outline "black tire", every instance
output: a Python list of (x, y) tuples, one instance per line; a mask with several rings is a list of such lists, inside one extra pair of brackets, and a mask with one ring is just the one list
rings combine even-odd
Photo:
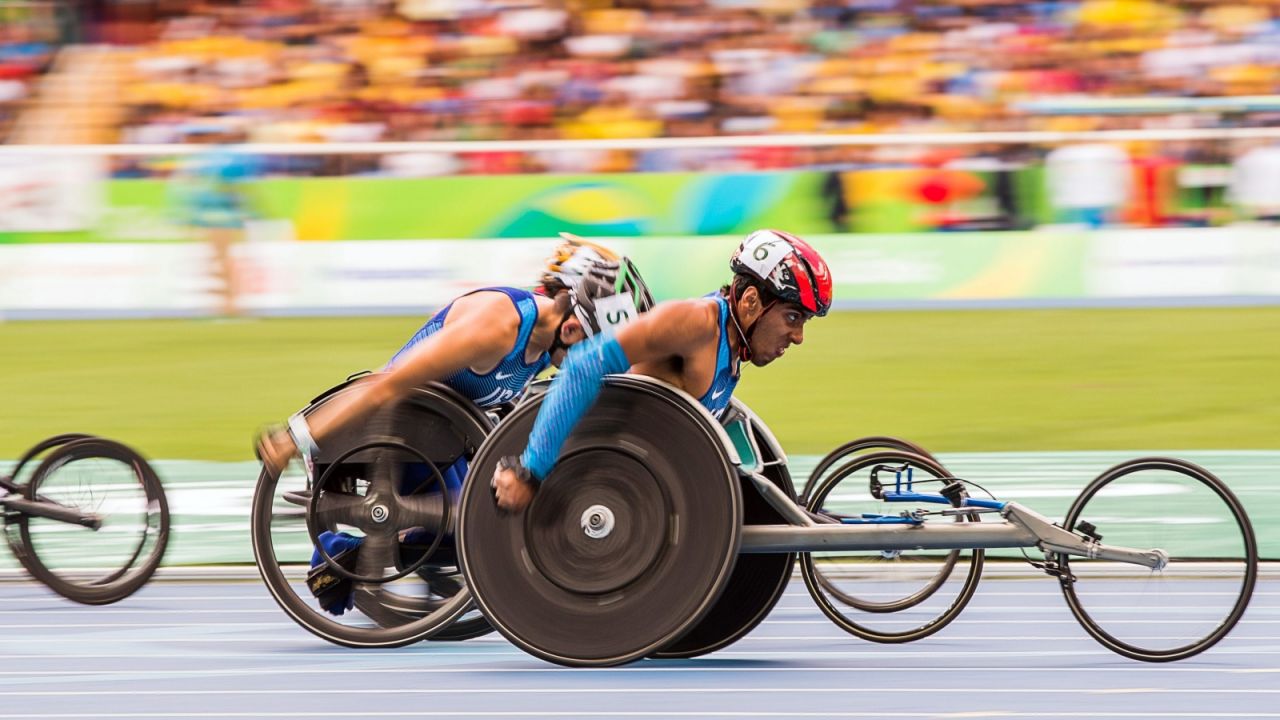
[[(1255, 533), (1241, 503), (1221, 480), (1196, 464), (1169, 458), (1141, 458), (1116, 465), (1091, 482), (1070, 506), (1063, 525), (1068, 529), (1081, 528), (1103, 538), (1102, 543), (1144, 550), (1159, 548), (1168, 555), (1168, 566), (1158, 570), (1056, 553), (1063, 574), (1059, 582), (1070, 610), (1088, 633), (1104, 646), (1128, 658), (1149, 662), (1166, 662), (1184, 659), (1209, 649), (1229, 633), (1245, 612), (1256, 584), (1258, 559)], [(1177, 522), (1178, 502), (1194, 514), (1187, 523)], [(1188, 615), (1180, 597), (1194, 597), (1195, 613)], [(1108, 597), (1122, 597), (1129, 608), (1108, 607)], [(1202, 527), (1220, 530), (1210, 537), (1193, 533)], [(1141, 639), (1144, 627), (1149, 627), (1159, 635)], [(1126, 609), (1135, 614), (1123, 618)]]
[[(544, 481), (529, 507), (517, 516), (499, 513), (487, 484), (475, 482), (464, 486), (459, 545), (467, 584), (488, 620), (515, 645), (542, 659), (567, 666), (604, 666), (628, 663), (668, 645), (706, 617), (732, 573), (740, 541), (742, 504), (737, 475), (726, 451), (719, 426), (690, 397), (656, 380), (630, 376), (609, 376), (600, 395), (563, 446), (558, 465)], [(531, 397), (515, 409), (487, 439), (471, 469), (482, 478), (491, 475), (499, 459), (522, 450), (543, 399)]]
[[(740, 554), (732, 574), (718, 600), (703, 620), (673, 642), (653, 653), (649, 657), (664, 659), (680, 659), (702, 656), (729, 646), (746, 635), (763, 621), (781, 597), (790, 581), (797, 553)], [(787, 466), (781, 461), (785, 456), (772, 433), (747, 406), (735, 398), (730, 402), (748, 421), (765, 467), (760, 472), (795, 502), (794, 486)], [(786, 520), (768, 502), (749, 479), (742, 478), (743, 525), (770, 524), (785, 524)]]
[[(853, 565), (862, 576), (861, 584), (854, 593), (841, 587), (831, 571), (823, 570), (829, 558), (815, 559), (812, 552), (800, 554), (801, 569), (806, 586), (821, 610), (838, 626), (857, 637), (880, 643), (902, 643), (915, 641), (936, 633), (957, 617), (972, 597), (981, 576), (985, 553), (979, 550), (922, 551), (912, 556), (903, 550), (887, 555), (846, 553), (840, 564)], [(858, 455), (825, 478), (808, 501), (807, 510), (816, 516), (839, 522), (838, 515), (825, 506), (843, 481), (865, 482), (857, 473), (870, 469), (904, 466), (927, 473), (934, 479), (949, 478), (950, 474), (934, 459), (905, 451), (887, 450)], [(906, 589), (894, 587), (887, 600), (876, 598), (871, 584), (877, 576), (894, 574), (903, 569), (909, 580), (892, 579)], [(955, 517), (956, 522), (976, 522), (977, 516), (968, 515)], [(956, 578), (956, 567), (962, 560), (965, 564), (961, 575)], [(850, 614), (851, 609), (864, 615)]]
[(805, 504), (813, 491), (836, 463), (847, 458), (875, 450), (896, 450), (911, 453), (935, 460), (934, 456), (918, 444), (902, 439), (890, 436), (868, 436), (844, 443), (826, 455), (811, 472), (800, 494), (800, 503)]
[(19, 513), (13, 520), (18, 530), (17, 557), (27, 572), (59, 594), (76, 602), (92, 605), (112, 604), (133, 594), (151, 578), (163, 559), (169, 537), (170, 519), (166, 496), (156, 473), (139, 453), (120, 443), (96, 437), (61, 438), (40, 462), (23, 489), (26, 501), (52, 502), (100, 517), (101, 525), (97, 529)]
[(25, 465), (34, 460), (44, 453), (52, 449), (75, 441), (92, 438), (92, 435), (80, 433), (68, 433), (50, 437), (38, 443), (27, 451), (16, 463), (10, 476), (13, 481), (20, 481), (19, 477)]
[[(14, 492), (23, 492), (18, 486), (27, 481), (22, 477), (23, 470), (42, 455), (52, 449), (74, 441), (93, 437), (92, 435), (79, 433), (69, 433), (53, 436), (41, 441), (24, 453), (15, 464), (7, 478), (9, 484), (4, 487)], [(5, 535), (6, 541), (15, 556), (19, 556), (25, 552), (19, 530), (15, 517), (5, 519)]]
[[(255, 561), (269, 591), (283, 610), (303, 628), (335, 644), (358, 648), (398, 647), (427, 639), (455, 640), (478, 636), (490, 631), (482, 617), (463, 618), (472, 608), (470, 593), (462, 585), (455, 559), (449, 558), (436, 565), (435, 554), (418, 564), (419, 557), (405, 560), (403, 547), (394, 536), (396, 531), (367, 533), (358, 574), (369, 576), (376, 568), (394, 568), (393, 574), (407, 576), (396, 582), (354, 582), (354, 611), (338, 619), (321, 610), (300, 579), (309, 566), (307, 557), (315, 531), (340, 529), (328, 519), (315, 518), (319, 527), (308, 527), (304, 521), (313, 503), (324, 504), (326, 493), (341, 500), (343, 493), (334, 487), (317, 489), (301, 486), (306, 480), (291, 472), (285, 478), (262, 471), (253, 498), (251, 525)], [(327, 438), (315, 469), (319, 476), (332, 469), (339, 484), (369, 472), (382, 472), (387, 465), (374, 459), (379, 447), (394, 453), (388, 440), (403, 442), (417, 453), (428, 456), (433, 476), (438, 477), (438, 459), (470, 458), (492, 428), (492, 421), (469, 401), (447, 387), (433, 383), (419, 388), (380, 419)], [(362, 391), (357, 382), (321, 396), (318, 403), (307, 408), (304, 414), (346, 393)], [(431, 573), (440, 578), (458, 578), (439, 594), (427, 576)], [(306, 531), (306, 544), (291, 548), (288, 537)], [(335, 464), (348, 450), (368, 444), (375, 446)], [(397, 491), (388, 503), (400, 503), (404, 500)], [(463, 625), (452, 627), (461, 617)]]

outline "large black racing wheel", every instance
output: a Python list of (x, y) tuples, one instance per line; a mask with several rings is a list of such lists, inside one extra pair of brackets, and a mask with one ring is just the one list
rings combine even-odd
[(167, 546), (170, 517), (166, 497), (157, 474), (139, 453), (120, 443), (91, 436), (69, 435), (51, 439), (33, 449), (23, 462), (44, 454), (22, 489), (25, 500), (94, 518), (92, 526), (21, 513), (6, 514), (10, 545), (26, 570), (57, 593), (76, 602), (94, 605), (109, 604), (126, 598), (142, 587), (159, 567)]
[[(492, 427), (492, 420), (469, 401), (443, 385), (428, 384), (367, 424), (326, 437), (310, 475), (298, 460), (278, 475), (262, 471), (254, 494), (251, 519), (253, 547), (258, 568), (272, 596), (291, 618), (310, 632), (339, 645), (366, 648), (401, 646), (426, 639), (459, 640), (490, 632), (488, 624), (472, 606), (458, 566), (454, 532), (459, 491), (443, 481), (450, 468), (465, 468)], [(350, 586), (352, 606), (337, 616), (325, 610), (307, 586), (306, 577), (318, 560)], [(352, 563), (327, 552), (318, 553), (316, 539), (324, 533), (338, 533), (361, 544)], [(363, 389), (357, 382), (319, 397), (304, 413)]]
[[(476, 481), (465, 485), (460, 516), (460, 547), (467, 586), (489, 621), (514, 644), (542, 659), (569, 666), (602, 666), (628, 663), (664, 647), (699, 623), (716, 602), (734, 567), (740, 542), (742, 503), (736, 471), (725, 448), (723, 429), (689, 396), (656, 380), (631, 376), (612, 376), (563, 448), (558, 462), (525, 512), (507, 516), (497, 510), (488, 483)], [(490, 478), (500, 458), (522, 452), (543, 398), (530, 398), (502, 422), (477, 454), (472, 470), (478, 478)]]
[[(785, 591), (795, 565), (796, 553), (760, 553), (740, 555), (729, 580), (719, 599), (704, 619), (679, 638), (651, 655), (656, 658), (688, 658), (704, 655), (727, 647), (746, 635), (766, 617)], [(748, 427), (753, 441), (749, 451), (757, 455), (754, 468), (795, 501), (794, 487), (781, 446), (766, 425), (743, 403), (736, 398), (731, 401), (732, 413), (726, 424), (731, 433), (740, 433)], [(749, 479), (742, 478), (743, 525), (786, 524), (786, 520), (765, 499)], [(735, 428), (734, 423), (745, 424)]]

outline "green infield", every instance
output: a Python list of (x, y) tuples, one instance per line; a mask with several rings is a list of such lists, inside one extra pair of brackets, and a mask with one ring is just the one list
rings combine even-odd
[[(772, 427), (790, 453), (818, 453), (860, 435), (892, 434), (910, 438), (936, 451), (1068, 450), (1265, 449), (1280, 447), (1280, 307), (1260, 308), (1039, 310), (842, 313), (809, 324), (807, 340), (769, 368), (746, 368), (739, 393)], [(38, 439), (61, 432), (90, 432), (123, 440), (155, 458), (237, 460), (250, 458), (250, 440), (258, 426), (282, 419), (349, 373), (383, 363), (420, 324), (420, 317), (217, 321), (0, 322), (0, 458), (12, 458)]]

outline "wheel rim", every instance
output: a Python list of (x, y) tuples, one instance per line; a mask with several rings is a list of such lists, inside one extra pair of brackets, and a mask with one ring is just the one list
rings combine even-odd
[[(984, 551), (937, 550), (882, 553), (806, 553), (801, 556), (802, 574), (810, 593), (824, 613), (845, 631), (868, 640), (887, 643), (908, 642), (924, 638), (944, 628), (966, 606), (976, 588), (984, 562)], [(808, 510), (831, 521), (868, 512), (891, 515), (915, 505), (876, 502), (867, 490), (872, 469), (911, 465), (915, 482), (950, 476), (937, 461), (910, 453), (892, 450), (859, 455), (828, 476), (809, 499)], [(925, 478), (915, 476), (915, 472), (927, 472)]]
[[(548, 661), (575, 666), (617, 665), (635, 660), (665, 645), (698, 623), (714, 603), (734, 566), (740, 534), (741, 502), (736, 475), (707, 415), (686, 396), (656, 382), (639, 378), (609, 377), (605, 389), (564, 446), (564, 461), (546, 478), (528, 511), (520, 516), (504, 516), (496, 510), (489, 487), (469, 482), (464, 490), (460, 521), (460, 546), (466, 580), (485, 616), (517, 646)], [(518, 407), (486, 441), (472, 470), (488, 477), (500, 458), (522, 449), (541, 403), (540, 397)], [(634, 537), (657, 530), (661, 534), (622, 554), (627, 563), (596, 573), (596, 547), (574, 547)], [(614, 529), (602, 538), (590, 538), (581, 526), (583, 512), (595, 506), (609, 507), (614, 516)], [(603, 489), (609, 482), (633, 487), (626, 495), (648, 507), (620, 509)], [(557, 564), (549, 559), (550, 548), (531, 548), (530, 543), (558, 544), (578, 559)]]
[[(439, 469), (425, 455), (402, 442), (387, 440), (377, 440), (349, 450), (334, 461), (317, 482), (317, 486), (307, 507), (307, 527), (312, 543), (321, 559), (333, 572), (346, 579), (364, 583), (383, 584), (406, 577), (424, 565), (440, 548), (450, 524), (451, 515), (450, 492)], [(319, 540), (320, 532), (342, 520), (361, 530), (367, 538), (384, 534), (389, 539), (397, 535), (401, 525), (427, 523), (435, 525), (432, 541), (409, 564), (396, 563), (398, 570), (390, 574), (363, 574), (347, 570), (331, 556)], [(347, 459), (370, 450), (379, 451), (370, 488), (371, 493), (358, 505), (346, 499), (347, 512), (343, 512), (343, 501), (334, 502), (335, 507), (326, 510), (326, 484)], [(397, 451), (429, 468), (433, 485), (439, 497), (417, 498), (420, 502), (412, 503), (410, 498), (402, 497), (394, 486), (399, 477), (394, 477), (393, 466), (400, 462), (391, 454)]]
[(1068, 511), (1063, 527), (1075, 528), (1083, 521), (1091, 524), (1104, 543), (1146, 550), (1158, 548), (1169, 555), (1168, 567), (1155, 571), (1127, 564), (1056, 555), (1066, 574), (1060, 583), (1069, 607), (1087, 631), (1104, 646), (1133, 659), (1155, 662), (1179, 660), (1202, 652), (1220, 641), (1239, 620), (1247, 606), (1256, 581), (1257, 563), (1256, 538), (1241, 504), (1223, 483), (1203, 468), (1181, 461), (1163, 458), (1146, 458), (1123, 463), (1102, 474), (1082, 492)]
[[(303, 583), (314, 547), (306, 519), (311, 509), (304, 503), (312, 494), (299, 463), (294, 463), (279, 477), (262, 472), (253, 499), (253, 548), (259, 571), (274, 599), (293, 620), (309, 631), (335, 644), (364, 648), (400, 646), (446, 633), (473, 606), (467, 588), (450, 586), (447, 594), (438, 594), (416, 571), (438, 570), (459, 579), (461, 570), (418, 562), (420, 548), (440, 548), (439, 532), (425, 545), (403, 546), (393, 534), (372, 535), (361, 548), (357, 577), (375, 575), (374, 568), (391, 571), (401, 579), (382, 583), (354, 583), (354, 609), (337, 618), (321, 610)], [(407, 437), (410, 448), (427, 447), (439, 457), (469, 457), (493, 425), (465, 399), (443, 386), (432, 384), (419, 388), (394, 411), (391, 427), (383, 427), (373, 445), (384, 444), (390, 436)], [(343, 449), (365, 443), (370, 434), (368, 426), (333, 438), (324, 445), (334, 452), (327, 460), (337, 460)], [(468, 638), (485, 633), (482, 623), (465, 628)], [(321, 397), (323, 403), (354, 389), (348, 388)], [(439, 468), (427, 472), (439, 482)], [(366, 564), (366, 549), (374, 556)], [(326, 468), (337, 463), (320, 460)], [(317, 511), (318, 525), (326, 522)], [(362, 455), (355, 459), (362, 462), (369, 457)], [(320, 405), (312, 405), (305, 412), (310, 412)]]
[(882, 450), (894, 450), (915, 454), (932, 460), (936, 460), (931, 453), (915, 443), (899, 438), (888, 436), (868, 436), (845, 443), (823, 457), (811, 472), (800, 495), (802, 502), (806, 502), (813, 491), (824, 478), (830, 468), (843, 459), (871, 451)]
[(123, 599), (144, 585), (159, 565), (167, 546), (169, 519), (167, 501), (156, 473), (140, 455), (125, 445), (100, 438), (63, 436), (33, 472), (24, 490), (27, 499), (53, 502), (99, 518), (101, 527), (94, 529), (53, 520), (23, 515), (17, 517), (18, 558), (27, 570), (59, 594), (85, 604), (106, 604)]

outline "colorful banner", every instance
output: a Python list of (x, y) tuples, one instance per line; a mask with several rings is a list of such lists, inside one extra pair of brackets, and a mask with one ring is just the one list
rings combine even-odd
[(104, 158), (86, 156), (30, 157), (7, 155), (0, 158), (0, 242), (7, 233), (57, 233), (89, 230), (95, 226), (99, 218), (104, 172)]
[[(763, 227), (778, 227), (802, 234), (1009, 230), (1043, 226), (1057, 220), (1048, 202), (1043, 167), (1033, 165), (991, 170), (946, 168), (878, 168), (725, 173), (636, 173), (585, 175), (477, 175), (419, 178), (365, 177), (271, 177), (234, 183), (231, 188), (252, 218), (290, 224), (296, 238), (309, 241), (514, 238), (551, 236), (561, 231), (599, 237), (713, 236), (742, 234)], [(0, 171), (0, 206), (0, 244), (42, 242), (180, 242), (190, 239), (191, 193), (181, 179), (119, 179), (90, 184), (94, 171), (69, 158), (74, 167), (34, 163), (39, 171)], [(1135, 166), (1135, 187), (1144, 187), (1116, 217), (1139, 226), (1166, 220), (1186, 223), (1207, 221), (1205, 203), (1220, 204), (1221, 188), (1178, 193), (1173, 180), (1177, 165)]]
[[(941, 233), (906, 235), (811, 235), (807, 237), (828, 261), (835, 282), (834, 303), (836, 308), (999, 305), (1010, 306), (1094, 304), (1199, 304), (1221, 302), (1280, 302), (1280, 236), (1264, 227), (1190, 231), (1042, 231), (1019, 233)], [(421, 313), (441, 306), (462, 292), (487, 285), (532, 286), (557, 239), (378, 241), (316, 243), (285, 239), (269, 225), (255, 233), (264, 239), (236, 244), (232, 252), (240, 289), (237, 306), (249, 314), (351, 314)], [(0, 317), (112, 317), (217, 314), (222, 280), (208, 246), (200, 243), (148, 244), (61, 244), (0, 246)], [(652, 238), (614, 237), (603, 242), (634, 259), (658, 300), (708, 294), (729, 280), (728, 258), (741, 239), (738, 235), (686, 236)]]
[[(563, 230), (586, 236), (736, 235), (760, 227), (779, 226), (800, 233), (830, 232), (832, 228), (820, 189), (821, 173), (780, 172), (728, 174), (671, 173), (567, 176), (529, 175), (469, 176), (412, 179), (364, 177), (324, 178), (272, 178), (236, 184), (236, 191), (252, 217), (289, 222), (297, 239), (310, 241), (550, 237)], [(59, 242), (180, 242), (192, 237), (184, 222), (187, 213), (178, 181), (147, 180), (112, 180), (105, 185), (105, 203), (98, 221), (89, 227), (60, 227), (61, 234), (9, 232), (0, 227), (0, 243)]]

